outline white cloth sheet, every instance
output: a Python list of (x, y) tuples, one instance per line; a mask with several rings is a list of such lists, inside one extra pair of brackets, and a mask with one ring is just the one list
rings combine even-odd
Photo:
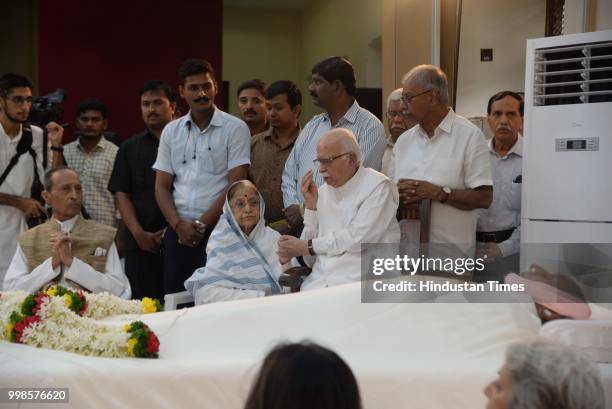
[(37, 349), (23, 345), (0, 342), (0, 384), (5, 387), (66, 387), (70, 389), (70, 404), (54, 404), (54, 408), (212, 408), (235, 409), (242, 408), (258, 366), (268, 350), (280, 341), (312, 340), (335, 350), (347, 361), (357, 377), (365, 408), (475, 409), (486, 406), (482, 388), (493, 378), (504, 360), (504, 353), (508, 344), (537, 334), (540, 326), (538, 319), (521, 304), (364, 304), (360, 302), (360, 282), (308, 292), (205, 305), (188, 309), (134, 317), (116, 317), (111, 321), (118, 324), (130, 318), (141, 318), (159, 335), (161, 343), (159, 360), (93, 358), (57, 351)]

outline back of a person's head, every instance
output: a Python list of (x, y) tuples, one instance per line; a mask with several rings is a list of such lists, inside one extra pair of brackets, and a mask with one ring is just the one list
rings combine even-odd
[(282, 344), (274, 348), (266, 357), (263, 362), (245, 405), (246, 409), (361, 409), (361, 402), (357, 382), (350, 368), (335, 352), (315, 344), (309, 343), (297, 343), (293, 344)]
[(568, 347), (546, 340), (536, 339), (528, 342), (518, 343), (509, 347), (506, 356), (506, 366), (510, 374), (512, 390), (508, 403), (508, 409), (603, 409), (605, 405), (605, 399), (604, 392), (597, 368), (585, 358)]

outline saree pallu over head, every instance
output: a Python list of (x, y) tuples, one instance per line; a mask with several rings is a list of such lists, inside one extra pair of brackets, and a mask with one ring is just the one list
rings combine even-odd
[(278, 234), (271, 229), (265, 226), (264, 214), (265, 204), (260, 193), (260, 218), (253, 230), (248, 236), (241, 230), (233, 214), (227, 197), (223, 208), (223, 212), (207, 243), (207, 261), (206, 266), (196, 270), (190, 278), (185, 281), (185, 287), (193, 296), (199, 288), (210, 285), (249, 290), (258, 290), (276, 294), (281, 292), (281, 288), (277, 281), (277, 275), (271, 263), (276, 257), (276, 249)]

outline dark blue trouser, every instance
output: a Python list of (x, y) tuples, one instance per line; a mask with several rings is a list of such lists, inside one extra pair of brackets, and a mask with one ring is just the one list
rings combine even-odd
[(162, 248), (163, 246), (164, 271), (163, 276), (164, 290), (165, 294), (180, 292), (185, 290), (184, 281), (190, 277), (197, 268), (203, 267), (206, 263), (206, 246), (210, 233), (207, 232), (200, 244), (196, 247), (190, 247), (182, 245), (178, 243), (178, 236), (174, 230), (168, 227), (164, 235)]

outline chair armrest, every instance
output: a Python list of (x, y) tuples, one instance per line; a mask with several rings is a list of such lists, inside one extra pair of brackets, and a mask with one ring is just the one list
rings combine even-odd
[(295, 292), (299, 292), (304, 277), (308, 276), (311, 273), (312, 269), (308, 267), (294, 267), (285, 271), (279, 278), (279, 284), (284, 287), (289, 287), (292, 293)]
[(181, 292), (166, 294), (164, 297), (164, 310), (168, 311), (176, 309), (177, 305), (190, 303), (194, 301), (194, 297), (187, 291), (183, 291)]

